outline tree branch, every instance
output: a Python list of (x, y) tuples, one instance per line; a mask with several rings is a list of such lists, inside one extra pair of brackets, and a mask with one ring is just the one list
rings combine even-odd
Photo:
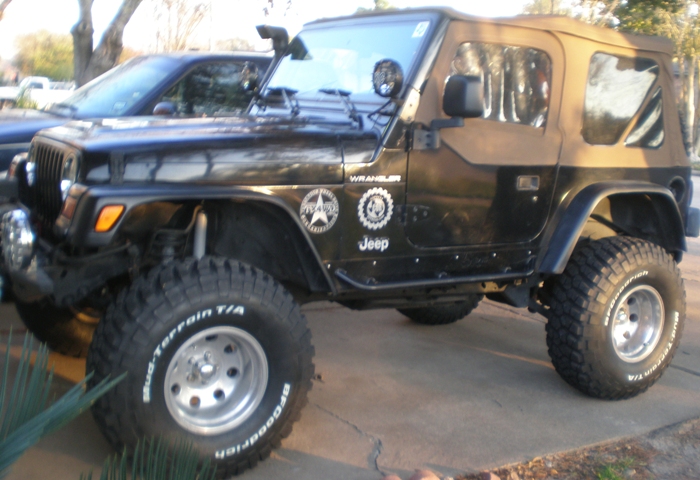
[[(142, 1), (143, 0), (123, 0), (123, 1), (116, 15), (105, 31), (98, 45), (92, 53), (90, 57), (84, 72), (81, 77), (76, 76), (76, 82), (81, 85), (114, 67), (116, 64), (123, 49), (122, 39), (124, 30), (127, 24)], [(92, 0), (79, 0), (81, 3), (86, 2), (92, 3)]]

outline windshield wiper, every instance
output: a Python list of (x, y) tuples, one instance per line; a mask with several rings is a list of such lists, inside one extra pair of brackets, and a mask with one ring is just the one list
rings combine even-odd
[(298, 100), (296, 97), (298, 90), (293, 89), (286, 87), (272, 87), (268, 89), (267, 94), (263, 99), (264, 101), (264, 106), (267, 106), (267, 100), (271, 95), (280, 96), (284, 99), (285, 106), (287, 106), (290, 110), (291, 116), (294, 117), (298, 116), (300, 112), (300, 108)]
[(351, 92), (346, 90), (336, 89), (324, 89), (319, 89), (319, 92), (330, 95), (338, 96), (343, 104), (344, 109), (346, 113), (353, 122), (357, 123), (359, 129), (362, 130), (363, 128), (363, 121), (361, 115), (359, 115), (356, 108), (354, 104), (350, 98)]

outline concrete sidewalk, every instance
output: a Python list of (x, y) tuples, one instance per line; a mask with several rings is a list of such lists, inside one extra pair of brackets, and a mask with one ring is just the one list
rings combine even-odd
[[(268, 461), (240, 477), (246, 479), (379, 479), (390, 472), (406, 478), (417, 468), (427, 468), (447, 477), (641, 433), (700, 415), (700, 240), (688, 239), (690, 250), (681, 265), (685, 277), (688, 303), (687, 320), (680, 348), (671, 366), (655, 386), (637, 398), (616, 402), (601, 401), (583, 396), (563, 382), (552, 368), (546, 350), (543, 317), (485, 301), (468, 318), (452, 325), (432, 327), (413, 324), (395, 310), (356, 312), (327, 303), (305, 307), (317, 353), (315, 359), (317, 379), (301, 419), (290, 436)], [(96, 470), (111, 451), (89, 415), (84, 415), (31, 450), (16, 464), (9, 479), (78, 479), (81, 472)], [(58, 374), (73, 379), (81, 375), (84, 362), (58, 356)], [(12, 325), (22, 328), (11, 305), (0, 306), (0, 331), (4, 332)], [(60, 380), (57, 389), (68, 387), (70, 380)]]

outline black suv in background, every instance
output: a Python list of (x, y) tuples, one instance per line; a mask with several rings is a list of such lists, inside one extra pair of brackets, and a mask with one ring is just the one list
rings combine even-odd
[(75, 119), (104, 118), (144, 115), (152, 115), (156, 106), (160, 104), (159, 110), (154, 113), (188, 116), (209, 116), (214, 114), (241, 113), (247, 108), (258, 80), (262, 78), (273, 58), (267, 54), (248, 52), (178, 52), (180, 53), (145, 55), (134, 58), (109, 71), (77, 90), (61, 103), (50, 105), (42, 111), (21, 109), (0, 110), (0, 172), (6, 171), (15, 155), (27, 151), (33, 136), (41, 129), (58, 126)]

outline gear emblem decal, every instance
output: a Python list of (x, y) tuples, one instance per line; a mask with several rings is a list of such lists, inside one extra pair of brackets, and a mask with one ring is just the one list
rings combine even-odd
[(382, 188), (372, 188), (362, 196), (358, 205), (358, 214), (361, 224), (366, 228), (370, 230), (377, 230), (382, 228), (387, 225), (393, 214), (393, 199), (387, 190)]
[(338, 218), (339, 212), (339, 204), (337, 199), (331, 191), (323, 188), (313, 190), (306, 195), (303, 200), (300, 207), (300, 217), (302, 222), (309, 232), (317, 234), (324, 233), (332, 227)]

